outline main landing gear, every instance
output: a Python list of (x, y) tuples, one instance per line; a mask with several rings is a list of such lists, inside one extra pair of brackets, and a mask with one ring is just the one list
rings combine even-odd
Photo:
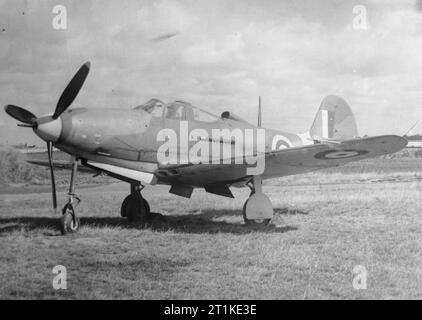
[(70, 184), (69, 191), (68, 193), (69, 197), (68, 201), (62, 210), (62, 216), (60, 220), (60, 225), (61, 233), (64, 235), (78, 231), (80, 224), (80, 219), (76, 215), (74, 207), (75, 199), (77, 202), (77, 206), (81, 200), (74, 194), (75, 188), (75, 180), (77, 172), (78, 164), (77, 158), (73, 163), (73, 168), (72, 168)]
[(151, 217), (150, 207), (147, 201), (143, 197), (141, 193), (144, 187), (139, 183), (135, 184), (131, 184), (131, 194), (126, 197), (123, 202), (121, 208), (121, 216), (126, 217), (129, 222), (143, 222)]
[(249, 199), (245, 203), (243, 207), (243, 217), (245, 224), (249, 226), (258, 227), (267, 226), (270, 222), (274, 215), (273, 207), (270, 200), (262, 191), (262, 178), (259, 176), (254, 176), (248, 186), (252, 190)]

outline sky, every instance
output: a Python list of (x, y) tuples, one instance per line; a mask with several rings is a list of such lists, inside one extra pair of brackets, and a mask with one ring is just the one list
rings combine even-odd
[[(258, 95), (263, 97), (263, 126), (290, 132), (303, 132), (309, 129), (322, 99), (329, 94), (341, 95), (350, 105), (355, 115), (360, 135), (405, 134), (422, 116), (422, 2), (414, 0), (319, 0), (158, 0), (154, 1), (76, 0), (0, 0), (0, 105), (17, 104), (39, 115), (53, 112), (60, 94), (77, 69), (86, 61), (92, 61), (91, 72), (73, 107), (130, 109), (154, 97), (164, 101), (183, 100), (216, 114), (229, 110), (253, 123), (257, 121)], [(30, 130), (16, 127), (16, 122), (0, 109), (0, 143), (41, 143)], [(66, 7), (67, 28), (57, 30), (52, 26), (57, 13), (52, 10), (57, 4)], [(422, 123), (413, 129), (411, 133), (422, 133)]]

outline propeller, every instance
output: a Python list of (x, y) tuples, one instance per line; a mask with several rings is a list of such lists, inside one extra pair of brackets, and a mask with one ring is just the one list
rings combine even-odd
[(47, 143), (47, 150), (49, 163), (51, 180), (52, 190), (53, 208), (56, 212), (57, 206), (57, 195), (56, 191), (55, 178), (54, 173), (52, 160), (53, 154), (53, 148), (52, 143), (53, 142), (49, 141)]
[(88, 75), (91, 66), (90, 62), (86, 62), (77, 72), (65, 88), (58, 101), (53, 115), (39, 118), (29, 111), (18, 106), (12, 105), (5, 106), (6, 113), (21, 123), (17, 126), (32, 128), (37, 135), (45, 141), (46, 141), (50, 172), (51, 177), (52, 193), (53, 207), (55, 211), (57, 208), (57, 197), (53, 164), (53, 143), (56, 142), (60, 135), (61, 131), (61, 120), (57, 120), (63, 112), (64, 112), (68, 109), (75, 99), (80, 91)]
[(29, 111), (20, 107), (13, 105), (7, 105), (5, 108), (6, 113), (7, 113), (12, 117), (17, 120), (25, 124), (31, 125), (32, 126), (35, 122), (37, 118), (36, 116)]
[(78, 94), (84, 83), (86, 79), (90, 69), (90, 62), (86, 62), (78, 71), (69, 83), (63, 92), (58, 102), (54, 113), (51, 119), (57, 119), (63, 112), (67, 110), (70, 105), (71, 105)]

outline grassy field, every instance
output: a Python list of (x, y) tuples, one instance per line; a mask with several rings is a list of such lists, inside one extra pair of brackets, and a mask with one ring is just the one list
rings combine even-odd
[[(0, 197), (0, 299), (24, 298), (83, 299), (194, 299), (389, 299), (422, 299), (422, 159), (377, 159), (355, 164), (339, 169), (268, 181), (264, 189), (273, 202), (277, 216), (277, 224), (262, 230), (252, 230), (244, 226), (241, 216), (241, 208), (248, 195), (247, 189), (233, 189), (236, 199), (227, 199), (196, 190), (190, 200), (168, 194), (168, 187), (147, 187), (144, 193), (156, 215), (148, 225), (130, 225), (119, 217), (121, 200), (128, 194), (128, 185), (119, 183), (79, 189), (83, 201), (77, 209), (84, 225), (78, 234), (66, 237), (59, 236), (57, 216), (51, 212), (50, 195), (47, 187), (39, 194), (31, 189), (24, 193), (3, 191)], [(67, 290), (55, 291), (52, 286), (53, 275), (52, 270), (55, 265), (64, 265), (68, 271)], [(367, 290), (353, 289), (353, 268), (359, 264), (367, 269)], [(61, 190), (59, 200), (62, 205), (65, 201), (65, 191)]]

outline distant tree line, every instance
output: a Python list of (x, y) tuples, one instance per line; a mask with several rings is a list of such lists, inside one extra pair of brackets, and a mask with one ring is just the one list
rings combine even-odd
[(405, 138), (409, 141), (422, 141), (422, 136), (421, 134), (417, 134), (415, 135), (409, 135), (411, 136), (406, 135)]

